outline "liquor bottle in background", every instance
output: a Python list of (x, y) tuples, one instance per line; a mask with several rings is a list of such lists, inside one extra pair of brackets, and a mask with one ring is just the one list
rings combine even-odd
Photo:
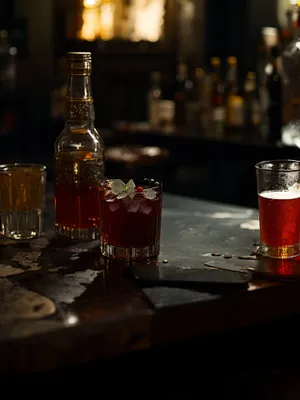
[(207, 132), (209, 127), (210, 115), (211, 106), (210, 101), (210, 83), (208, 74), (201, 68), (196, 68), (194, 74), (195, 75), (194, 82), (194, 90), (197, 103), (195, 120), (196, 126), (196, 130), (199, 132)]
[(244, 125), (244, 100), (239, 91), (238, 80), (238, 66), (236, 57), (228, 57), (227, 62), (227, 67), (226, 90), (226, 124), (227, 130), (229, 134), (241, 134), (241, 129)]
[(16, 100), (15, 96), (17, 75), (17, 57), (18, 51), (15, 47), (10, 46), (8, 31), (6, 30), (0, 30), (0, 136), (7, 136), (11, 135), (15, 132), (17, 124), (17, 115)]
[(221, 78), (221, 63), (220, 58), (214, 57), (210, 60), (211, 67), (210, 88), (210, 108), (211, 112), (210, 121), (210, 125), (208, 131), (210, 136), (220, 138), (224, 135), (224, 131), (226, 116), (225, 92), (225, 88)]
[(261, 42), (257, 50), (257, 79), (259, 90), (259, 94), (263, 112), (267, 114), (268, 100), (268, 96), (266, 88), (266, 81), (267, 77), (266, 72), (268, 65), (271, 61), (271, 47), (279, 45), (279, 36), (278, 29), (274, 27), (263, 27), (261, 31)]
[(177, 128), (185, 128), (187, 124), (187, 117), (186, 112), (187, 98), (189, 94), (188, 92), (192, 91), (193, 83), (188, 78), (188, 66), (184, 63), (180, 63), (178, 66), (175, 87), (174, 99), (175, 103), (175, 124)]
[(244, 87), (244, 96), (245, 108), (244, 106), (245, 114), (245, 126), (246, 130), (250, 133), (258, 133), (260, 128), (261, 120), (261, 113), (260, 104), (258, 98), (257, 86), (256, 81), (256, 74), (253, 72), (248, 72), (245, 80)]
[(293, 39), (295, 34), (295, 26), (293, 18), (293, 15), (294, 13), (292, 8), (288, 8), (286, 11), (286, 20), (287, 22), (285, 27), (281, 32), (281, 43), (283, 47), (284, 47), (290, 43)]
[(202, 108), (204, 105), (204, 97), (205, 75), (205, 71), (201, 68), (196, 68), (194, 71), (193, 78), (191, 86), (191, 89), (186, 91), (186, 120), (187, 126), (191, 131), (195, 132), (201, 130), (201, 122)]
[(282, 75), (280, 61), (281, 54), (279, 46), (274, 46), (271, 50), (272, 64), (272, 68), (268, 71), (267, 84), (268, 93), (269, 97), (268, 108), (268, 139), (270, 142), (277, 143), (281, 141), (282, 119)]
[(151, 127), (155, 128), (159, 127), (160, 121), (160, 101), (162, 96), (161, 81), (161, 73), (154, 70), (151, 74), (151, 86), (148, 92), (148, 122), (150, 123)]
[(226, 89), (228, 96), (230, 95), (234, 95), (238, 93), (238, 67), (237, 58), (232, 56), (227, 58), (227, 66), (226, 85)]
[(75, 52), (67, 54), (68, 62), (68, 86), (67, 90), (65, 126), (55, 143), (55, 194), (56, 232), (71, 239), (80, 240), (92, 240), (98, 238), (99, 221), (100, 217), (98, 184), (104, 173), (104, 146), (102, 138), (95, 128), (94, 123), (95, 118), (91, 85), (91, 53), (80, 53)]
[(282, 57), (282, 65), (283, 69), (282, 74), (283, 89), (282, 96), (282, 107), (283, 111), (282, 116), (282, 143), (289, 145), (294, 145), (299, 142), (300, 134), (300, 73), (299, 75), (300, 67), (300, 4), (299, 2), (295, 8), (294, 33), (294, 39), (283, 48)]

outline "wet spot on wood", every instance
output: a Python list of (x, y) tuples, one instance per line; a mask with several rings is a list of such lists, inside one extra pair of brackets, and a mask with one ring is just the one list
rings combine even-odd
[(248, 255), (246, 256), (238, 256), (238, 259), (245, 260), (257, 260), (257, 257), (253, 255)]
[(241, 229), (252, 230), (259, 230), (259, 221), (257, 220), (248, 220), (250, 221), (243, 222), (240, 226)]
[(223, 257), (226, 259), (228, 259), (232, 258), (232, 255), (227, 253), (225, 253)]

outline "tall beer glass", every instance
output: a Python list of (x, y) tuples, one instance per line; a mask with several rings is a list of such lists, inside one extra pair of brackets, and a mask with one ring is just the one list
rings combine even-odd
[(265, 256), (274, 258), (285, 259), (294, 257), (300, 255), (300, 161), (292, 160), (273, 160), (269, 161), (264, 161), (256, 164), (256, 172), (259, 208), (260, 238), (261, 253)]

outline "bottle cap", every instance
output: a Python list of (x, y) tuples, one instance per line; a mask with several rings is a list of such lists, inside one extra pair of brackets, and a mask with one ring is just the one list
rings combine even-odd
[(91, 53), (89, 52), (68, 52), (67, 55), (68, 64), (69, 70), (71, 75), (86, 75), (91, 73), (92, 67), (92, 60)]
[(220, 58), (216, 57), (212, 57), (210, 60), (211, 65), (218, 66), (222, 63), (221, 62)]
[(195, 76), (198, 78), (203, 78), (205, 74), (204, 69), (199, 67), (195, 68)]

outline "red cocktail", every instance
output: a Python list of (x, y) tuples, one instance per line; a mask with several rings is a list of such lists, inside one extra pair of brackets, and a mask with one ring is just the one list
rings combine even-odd
[(161, 215), (162, 207), (162, 187), (161, 183), (150, 179), (131, 180), (109, 179), (102, 183), (100, 194), (100, 232), (101, 250), (103, 255), (112, 258), (130, 260), (150, 260), (158, 256), (160, 247)]
[(271, 257), (279, 258), (283, 259), (297, 256), (300, 252), (300, 172), (300, 163), (296, 161), (284, 160), (276, 160), (257, 164), (258, 199), (259, 203), (260, 237), (262, 254)]

